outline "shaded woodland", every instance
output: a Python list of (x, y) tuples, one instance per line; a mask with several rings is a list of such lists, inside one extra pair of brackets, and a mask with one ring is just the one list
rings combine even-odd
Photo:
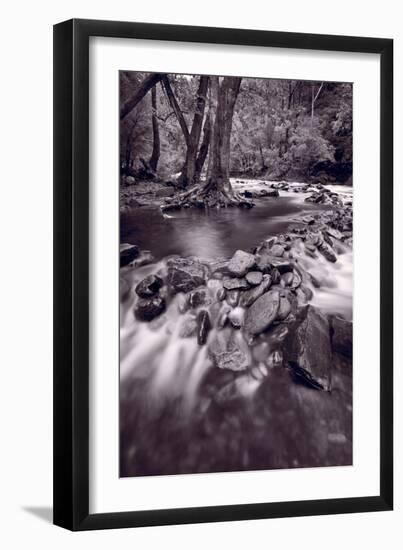
[(122, 176), (143, 180), (171, 181), (177, 188), (188, 189), (197, 184), (206, 194), (214, 190), (233, 198), (229, 177), (263, 178), (273, 180), (308, 181), (351, 183), (352, 169), (352, 84), (346, 83), (207, 76), (198, 76), (120, 71), (120, 163)]

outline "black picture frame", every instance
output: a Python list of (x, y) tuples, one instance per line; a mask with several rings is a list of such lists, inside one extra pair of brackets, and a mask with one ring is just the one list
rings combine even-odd
[[(223, 521), (391, 510), (393, 506), (393, 173), (393, 41), (389, 39), (336, 36), (248, 30), (74, 19), (54, 25), (54, 524), (73, 530), (84, 530)], [(89, 513), (89, 208), (89, 39), (93, 36), (270, 47), (381, 54), (380, 191), (381, 226), (380, 367), (380, 494), (362, 497), (269, 503), (263, 503), (94, 514)]]

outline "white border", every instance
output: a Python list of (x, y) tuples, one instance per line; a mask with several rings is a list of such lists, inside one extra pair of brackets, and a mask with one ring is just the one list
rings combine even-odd
[[(319, 52), (296, 50), (132, 40), (93, 37), (90, 41), (90, 195), (91, 212), (90, 229), (91, 268), (90, 413), (90, 513), (196, 506), (379, 495), (379, 204), (379, 87), (380, 67), (378, 55)], [(118, 249), (119, 236), (118, 151), (118, 71), (122, 69), (129, 70), (236, 75), (354, 82), (354, 378), (354, 467), (283, 470), (235, 473), (168, 476), (118, 479), (118, 390), (119, 386)]]

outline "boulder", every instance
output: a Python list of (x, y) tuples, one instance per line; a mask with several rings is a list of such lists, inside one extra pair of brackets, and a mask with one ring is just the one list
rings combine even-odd
[(206, 343), (208, 335), (211, 329), (211, 323), (209, 313), (205, 310), (201, 310), (197, 317), (197, 339), (199, 345), (203, 345)]
[(261, 296), (269, 289), (272, 283), (272, 279), (270, 275), (264, 275), (261, 283), (257, 286), (247, 291), (242, 293), (242, 296), (239, 304), (243, 307), (249, 307)]
[(135, 308), (135, 315), (138, 320), (143, 321), (150, 321), (161, 314), (166, 309), (165, 300), (159, 296), (155, 296), (150, 298), (141, 298), (139, 299)]
[(247, 282), (252, 286), (254, 286), (258, 285), (262, 282), (263, 276), (262, 272), (258, 271), (249, 271), (251, 272), (247, 273), (245, 277)]
[(331, 319), (332, 335), (332, 346), (334, 351), (343, 355), (349, 358), (352, 358), (353, 340), (352, 342), (353, 334), (352, 322), (337, 316), (335, 316)]
[(126, 243), (120, 245), (120, 267), (123, 267), (127, 265), (132, 261), (139, 256), (140, 250), (138, 246), (137, 245), (133, 245)]
[(285, 339), (283, 348), (286, 362), (290, 368), (294, 380), (316, 389), (320, 389), (329, 391), (331, 388), (331, 375), (332, 357), (330, 337), (330, 327), (327, 319), (318, 309), (311, 305), (309, 305), (300, 311), (294, 326)]
[(242, 250), (237, 250), (227, 265), (229, 272), (238, 277), (242, 277), (254, 266), (255, 262), (255, 256)]
[(136, 293), (141, 297), (144, 298), (150, 297), (156, 294), (163, 285), (163, 280), (156, 275), (151, 274), (142, 280), (135, 288)]
[(177, 258), (179, 259), (170, 260), (168, 264), (168, 283), (174, 292), (188, 292), (200, 286), (205, 284), (206, 274), (205, 267), (199, 262), (193, 260), (182, 258)]
[(247, 311), (245, 321), (245, 331), (252, 335), (257, 335), (269, 328), (276, 318), (279, 309), (280, 301), (280, 293), (276, 290), (271, 290), (259, 297), (250, 307)]

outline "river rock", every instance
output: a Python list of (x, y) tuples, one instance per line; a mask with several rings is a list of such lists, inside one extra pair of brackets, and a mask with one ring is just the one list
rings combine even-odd
[(349, 358), (353, 357), (352, 356), (352, 352), (353, 344), (352, 339), (353, 335), (352, 322), (348, 321), (337, 316), (333, 316), (331, 320), (332, 332), (332, 344), (333, 350)]
[(189, 295), (189, 303), (190, 307), (195, 308), (196, 308), (207, 303), (208, 299), (207, 297), (207, 293), (206, 289), (201, 288), (203, 289), (199, 289), (192, 291)]
[(287, 259), (274, 256), (265, 251), (261, 251), (257, 257), (257, 261), (256, 262), (259, 269), (265, 273), (271, 272), (274, 269), (276, 269), (282, 274), (289, 271), (292, 271), (293, 267), (293, 262)]
[(150, 297), (157, 293), (163, 284), (163, 280), (156, 275), (151, 274), (138, 283), (138, 284), (135, 288), (136, 293), (141, 297), (144, 298)]
[(240, 291), (238, 290), (230, 290), (232, 291), (228, 291), (226, 297), (226, 302), (232, 307), (236, 307), (238, 304), (240, 295)]
[(249, 359), (247, 353), (239, 345), (237, 341), (230, 337), (229, 329), (225, 329), (224, 331), (217, 333), (209, 346), (209, 354), (215, 366), (221, 369), (225, 369), (237, 372), (242, 371), (247, 369), (249, 365)]
[(279, 310), (280, 300), (280, 293), (276, 290), (272, 290), (265, 293), (254, 302), (247, 311), (245, 321), (245, 331), (252, 335), (257, 335), (269, 328), (275, 319)]
[(252, 286), (254, 286), (258, 285), (262, 282), (263, 276), (262, 272), (258, 271), (251, 271), (247, 273), (245, 277), (247, 282)]
[(132, 261), (139, 256), (140, 250), (138, 246), (137, 245), (133, 245), (126, 243), (120, 245), (120, 267), (123, 267), (127, 265)]
[(282, 283), (283, 281), (284, 286), (291, 286), (293, 282), (294, 277), (293, 272), (287, 272), (281, 277)]
[(229, 313), (228, 318), (234, 328), (240, 328), (243, 326), (244, 322), (245, 315), (245, 311), (244, 309), (240, 307), (236, 307)]
[(331, 386), (331, 371), (332, 359), (329, 324), (327, 319), (318, 309), (311, 305), (309, 305), (300, 311), (299, 315), (294, 327), (290, 331), (284, 342), (284, 347), (285, 359), (291, 370), (294, 380), (305, 384), (316, 389), (330, 390)]
[(218, 317), (217, 322), (217, 327), (221, 329), (224, 328), (228, 320), (228, 316), (231, 310), (231, 308), (227, 306), (224, 306), (221, 310)]
[(321, 253), (328, 261), (333, 262), (333, 263), (337, 261), (337, 258), (334, 252), (327, 242), (322, 242), (318, 247), (318, 249)]
[(170, 260), (168, 264), (168, 283), (174, 292), (188, 292), (200, 286), (205, 284), (206, 274), (205, 267), (199, 262), (190, 259), (178, 258), (179, 259)]
[(270, 250), (270, 252), (273, 256), (278, 257), (282, 257), (284, 254), (285, 250), (283, 246), (279, 244), (274, 244)]
[(281, 293), (280, 294), (280, 301), (278, 310), (276, 318), (277, 321), (284, 321), (288, 316), (291, 312), (291, 305), (289, 301), (285, 295)]
[(208, 335), (211, 329), (211, 323), (209, 313), (205, 310), (201, 310), (197, 317), (197, 337), (199, 345), (203, 345), (206, 343)]
[(165, 309), (165, 300), (159, 296), (155, 296), (150, 298), (140, 298), (137, 303), (135, 310), (135, 315), (138, 320), (145, 321), (150, 321), (161, 314)]
[(244, 278), (238, 278), (234, 277), (236, 278), (231, 278), (223, 280), (223, 285), (225, 289), (231, 291), (231, 290), (240, 289), (248, 289), (249, 285), (246, 279)]
[(239, 304), (243, 307), (249, 307), (261, 296), (269, 289), (272, 283), (272, 279), (270, 275), (267, 274), (263, 276), (262, 281), (259, 285), (247, 291), (242, 293), (242, 296)]
[(223, 301), (226, 297), (227, 292), (225, 288), (220, 288), (217, 292), (216, 296), (218, 301)]
[(265, 194), (265, 196), (270, 197), (279, 197), (279, 191), (277, 190), (270, 190), (272, 191), (267, 191)]
[(228, 268), (229, 272), (238, 277), (242, 277), (254, 266), (255, 262), (255, 256), (242, 250), (237, 250), (231, 259), (228, 264)]

